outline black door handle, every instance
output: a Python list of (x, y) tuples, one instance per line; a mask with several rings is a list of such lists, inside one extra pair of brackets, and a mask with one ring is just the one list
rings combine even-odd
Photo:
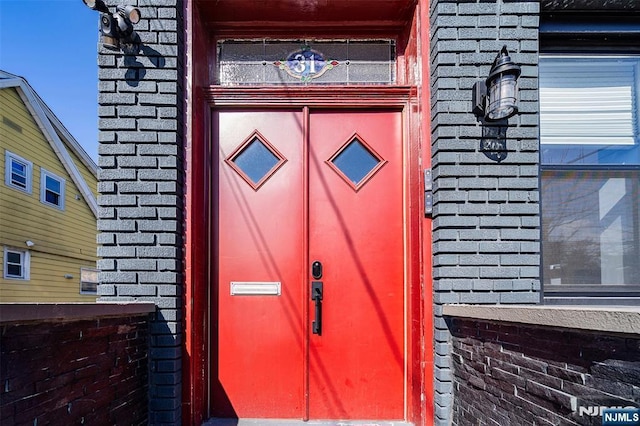
[(312, 328), (313, 334), (322, 335), (322, 310), (323, 288), (323, 283), (318, 281), (313, 281), (311, 289), (311, 298), (315, 304), (315, 318), (312, 324)]

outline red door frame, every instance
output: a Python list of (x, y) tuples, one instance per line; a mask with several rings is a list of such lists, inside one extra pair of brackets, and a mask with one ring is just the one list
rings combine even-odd
[[(406, 272), (407, 293), (406, 308), (407, 323), (404, 325), (408, 333), (406, 357), (409, 361), (406, 388), (407, 399), (406, 417), (413, 420), (422, 416), (414, 409), (419, 406), (420, 396), (423, 392), (422, 372), (419, 367), (424, 357), (422, 349), (422, 325), (424, 321), (421, 308), (423, 298), (420, 262), (416, 261), (422, 255), (421, 234), (421, 177), (415, 131), (409, 123), (413, 122), (411, 105), (416, 95), (415, 89), (411, 87), (382, 86), (319, 87), (315, 86), (295, 88), (263, 87), (229, 88), (211, 87), (205, 91), (209, 113), (213, 107), (270, 108), (286, 106), (324, 108), (398, 108), (402, 109), (404, 118), (403, 141), (406, 145), (404, 182), (405, 194), (404, 216), (407, 223), (405, 241), (408, 265)], [(202, 301), (196, 301), (203, 297), (209, 299), (207, 286), (201, 284), (198, 293), (192, 293), (191, 302), (204, 308)], [(196, 382), (207, 379), (206, 363), (196, 376), (192, 370), (189, 379)], [(207, 328), (195, 328), (193, 323), (187, 325), (187, 332), (198, 335)], [(210, 226), (199, 228), (198, 235), (209, 235), (211, 231)], [(207, 334), (193, 338), (201, 344), (206, 344)], [(202, 190), (211, 191), (211, 183), (202, 181)], [(205, 204), (210, 213), (215, 209), (208, 199)], [(213, 248), (210, 241), (206, 244), (206, 253), (212, 253)], [(212, 137), (208, 136), (207, 150), (210, 155)], [(208, 270), (207, 276), (212, 277), (212, 271)], [(209, 125), (208, 135), (213, 133)]]
[[(183, 381), (183, 425), (200, 425), (207, 418), (208, 310), (210, 272), (207, 267), (211, 252), (209, 219), (215, 206), (211, 206), (211, 143), (210, 112), (213, 107), (245, 106), (249, 103), (255, 106), (273, 107), (297, 104), (312, 106), (377, 107), (402, 107), (406, 118), (404, 141), (406, 145), (405, 216), (408, 221), (407, 239), (408, 285), (407, 316), (408, 346), (407, 357), (409, 364), (406, 407), (407, 419), (417, 424), (431, 424), (433, 417), (433, 332), (431, 278), (431, 219), (425, 219), (423, 201), (423, 169), (430, 167), (430, 122), (428, 0), (417, 0), (413, 18), (403, 32), (404, 57), (399, 59), (397, 73), (399, 82), (409, 83), (412, 87), (382, 86), (370, 87), (252, 87), (233, 89), (210, 86), (211, 62), (215, 63), (215, 39), (203, 21), (193, 0), (186, 0), (185, 5), (186, 48), (185, 81), (186, 92), (185, 137), (185, 249)], [(414, 72), (416, 64), (421, 71)]]

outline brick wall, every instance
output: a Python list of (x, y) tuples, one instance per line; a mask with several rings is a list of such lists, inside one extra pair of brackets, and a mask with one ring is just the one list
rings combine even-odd
[(454, 400), (453, 425), (476, 425), (517, 426), (563, 424), (601, 425), (601, 416), (580, 415), (579, 407), (598, 406), (640, 406), (640, 337), (572, 331), (559, 329), (451, 318)]
[[(156, 303), (158, 310), (151, 323), (150, 386), (150, 423), (180, 423), (182, 340), (182, 245), (183, 166), (182, 159), (183, 133), (183, 6), (181, 0), (133, 0), (125, 3), (137, 5), (141, 11), (142, 19), (134, 28), (143, 43), (132, 51), (114, 51), (99, 47), (99, 190), (98, 251), (101, 273), (98, 291), (102, 301), (146, 301)], [(113, 10), (120, 1), (110, 0), (106, 4)]]
[[(431, 4), (431, 136), (433, 187), (433, 279), (435, 323), (435, 424), (448, 424), (451, 416), (453, 380), (450, 368), (450, 335), (442, 314), (442, 303), (500, 304), (535, 303), (540, 301), (540, 253), (538, 114), (537, 78), (539, 1), (433, 0)], [(519, 105), (520, 113), (503, 123), (492, 124), (480, 122), (470, 110), (473, 83), (487, 78), (491, 64), (503, 45), (507, 46), (513, 60), (521, 66)], [(488, 159), (481, 148), (481, 141), (500, 134), (507, 144), (507, 156), (499, 162)]]
[(72, 321), (31, 322), (22, 324), (2, 324), (0, 342), (0, 385), (0, 424), (59, 425), (83, 424), (96, 425), (147, 425), (148, 403), (148, 325), (147, 316), (135, 316)]

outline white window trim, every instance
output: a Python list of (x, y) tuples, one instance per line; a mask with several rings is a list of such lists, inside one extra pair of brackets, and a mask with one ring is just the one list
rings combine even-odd
[[(4, 247), (3, 266), (4, 264), (3, 277), (5, 279), (26, 281), (30, 280), (30, 252), (27, 250), (22, 250), (10, 248), (11, 247)], [(20, 277), (8, 275), (8, 265), (7, 261), (8, 253), (19, 253), (21, 257), (22, 262), (21, 262), (23, 274)]]
[[(99, 270), (95, 268), (83, 267), (80, 271), (80, 290), (79, 290), (81, 295), (93, 295), (93, 296), (97, 295), (97, 288), (95, 292), (89, 291), (83, 291), (82, 287), (82, 283), (85, 282), (93, 282), (91, 281), (84, 281), (82, 280), (83, 276), (82, 272), (84, 271), (99, 272)], [(95, 281), (96, 285), (98, 284), (98, 281)]]
[[(32, 192), (32, 174), (33, 166), (31, 162), (18, 155), (11, 152), (7, 150), (5, 156), (5, 184), (9, 187), (31, 195)], [(11, 165), (12, 161), (23, 163), (26, 167), (27, 171), (26, 182), (26, 189), (13, 183), (11, 179), (11, 174), (12, 169)]]
[[(60, 210), (64, 210), (65, 206), (65, 189), (66, 183), (65, 179), (41, 167), (40, 192), (40, 201), (44, 204), (56, 208)], [(59, 205), (46, 201), (46, 180), (47, 176), (60, 182), (60, 203)]]

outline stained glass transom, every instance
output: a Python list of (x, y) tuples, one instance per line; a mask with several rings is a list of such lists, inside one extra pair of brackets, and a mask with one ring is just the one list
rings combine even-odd
[(224, 40), (218, 43), (218, 83), (227, 86), (248, 85), (313, 84), (391, 84), (395, 82), (395, 45), (394, 40)]
[(340, 175), (356, 189), (358, 189), (372, 176), (374, 171), (381, 167), (385, 162), (358, 137), (354, 137), (335, 154), (329, 161)]
[(256, 133), (241, 145), (231, 157), (226, 160), (255, 190), (261, 186), (264, 182), (278, 167), (284, 163), (285, 159), (262, 137)]

